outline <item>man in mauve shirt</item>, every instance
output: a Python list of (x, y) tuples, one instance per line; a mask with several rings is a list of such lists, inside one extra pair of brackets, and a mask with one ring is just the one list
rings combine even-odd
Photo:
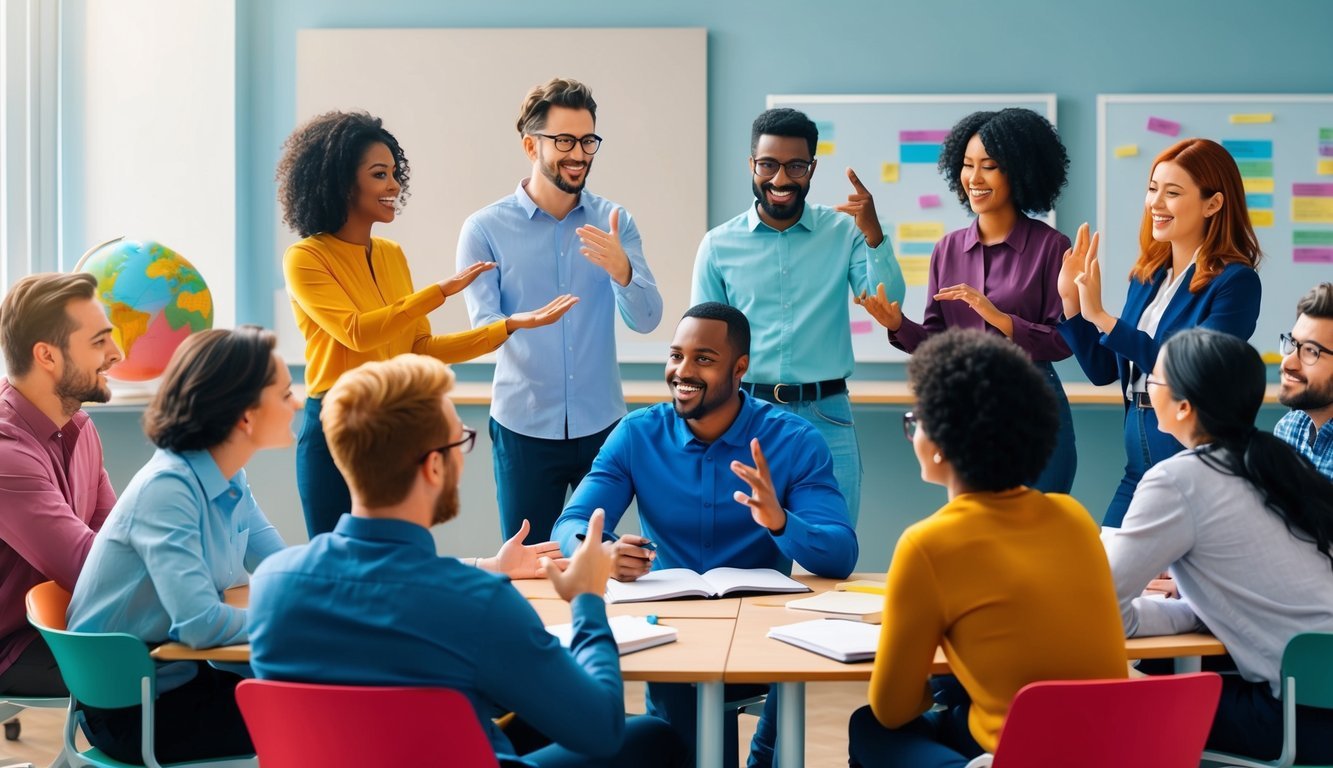
[(67, 691), (49, 649), (26, 620), (24, 601), (28, 589), (50, 579), (71, 592), (96, 534), (115, 502), (115, 495), (103, 465), (103, 449), (95, 427), (81, 407), (84, 402), (105, 402), (111, 398), (105, 372), (123, 357), (112, 338), (112, 327), (96, 295), (96, 279), (88, 274), (43, 273), (19, 279), (0, 305), (0, 347), (3, 351), (8, 378), (0, 378), (0, 575), (0, 696), (66, 696)]

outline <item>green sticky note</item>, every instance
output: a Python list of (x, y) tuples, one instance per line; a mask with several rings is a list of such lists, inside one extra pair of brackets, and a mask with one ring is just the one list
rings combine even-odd
[(1333, 141), (1333, 128), (1321, 128), (1319, 132), (1319, 141)]
[(1272, 177), (1274, 164), (1272, 160), (1244, 160), (1236, 162), (1240, 173), (1243, 178), (1254, 177)]
[(1333, 230), (1297, 230), (1293, 232), (1293, 246), (1333, 246)]

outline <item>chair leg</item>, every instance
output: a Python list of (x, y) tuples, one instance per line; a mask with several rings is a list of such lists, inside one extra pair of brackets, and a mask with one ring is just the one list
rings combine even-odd
[(6, 741), (15, 741), (19, 740), (21, 733), (21, 725), (18, 716), (4, 722), (4, 736)]

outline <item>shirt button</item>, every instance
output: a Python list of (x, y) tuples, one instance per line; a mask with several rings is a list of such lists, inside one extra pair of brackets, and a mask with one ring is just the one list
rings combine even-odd
[(574, 379), (574, 375), (570, 374), (572, 375), (569, 375), (569, 379), (572, 380)]
[(713, 460), (711, 456), (706, 456), (705, 459), (706, 462), (712, 462)]
[(704, 547), (707, 548), (711, 548), (711, 541), (705, 541), (704, 543)]
[(711, 501), (708, 501), (704, 502), (704, 507), (709, 508), (713, 506)]

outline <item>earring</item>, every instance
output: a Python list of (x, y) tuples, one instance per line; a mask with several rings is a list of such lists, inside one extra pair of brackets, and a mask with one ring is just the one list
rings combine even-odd
[(1186, 417), (1186, 413), (1182, 411), (1178, 411), (1175, 418), (1179, 421), (1181, 421)]
[(941, 464), (943, 459), (941, 453), (937, 452), (933, 454), (933, 461), (936, 465)]

